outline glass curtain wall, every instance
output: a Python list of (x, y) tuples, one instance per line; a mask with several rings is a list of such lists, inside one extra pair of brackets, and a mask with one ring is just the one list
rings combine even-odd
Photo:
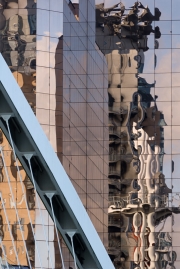
[(24, 93), (31, 107), (35, 112), (36, 102), (35, 94), (36, 90), (36, 2), (29, 0), (21, 1), (6, 1), (2, 0), (0, 3), (0, 51), (6, 61), (19, 85)]
[[(0, 51), (6, 61), (51, 143), (72, 181), (85, 207), (105, 246), (108, 247), (108, 169), (109, 136), (108, 127), (108, 73), (106, 60), (103, 54), (95, 43), (95, 1), (82, 0), (75, 4), (65, 0), (0, 0)], [(44, 246), (45, 241), (36, 202), (33, 209), (37, 240), (44, 257), (42, 266), (46, 269), (50, 267), (49, 253)], [(48, 239), (55, 267), (60, 268), (61, 264), (53, 223), (44, 209)], [(65, 258), (65, 266), (69, 268), (74, 266), (67, 248), (63, 245), (63, 254)], [(38, 257), (38, 253), (34, 251), (34, 266), (41, 267)]]
[(109, 145), (108, 132), (108, 95), (107, 90), (108, 86), (107, 65), (106, 60), (103, 54), (99, 49), (95, 42), (95, 1), (80, 0), (79, 3), (64, 2), (64, 7), (63, 20), (64, 24), (63, 33), (63, 117), (62, 152), (63, 152), (62, 161), (63, 165), (71, 179), (97, 231), (106, 248), (108, 244), (107, 232), (108, 220), (107, 212), (108, 202), (108, 150)]
[[(6, 138), (2, 132), (0, 132), (1, 148), (2, 146), (5, 160), (3, 161), (3, 157), (1, 153), (1, 176), (0, 180), (1, 204), (1, 247), (1, 266), (13, 265), (17, 265), (29, 266), (29, 261), (33, 268), (35, 265), (35, 250), (34, 239), (30, 223), (34, 226), (37, 224), (36, 219), (35, 197), (33, 185), (27, 176), (23, 168), (21, 168), (21, 173), (22, 181), (21, 183), (17, 173), (15, 161), (12, 150)], [(36, 26), (36, 3), (30, 0), (24, 1), (2, 1), (0, 3), (0, 51), (12, 72), (34, 112), (36, 109)], [(4, 166), (4, 161), (7, 163), (7, 175)], [(18, 215), (17, 216), (15, 208), (17, 208)], [(30, 215), (30, 220), (28, 216), (28, 211)]]
[(109, 205), (108, 209), (109, 221), (109, 241), (108, 252), (116, 268), (179, 268), (179, 241), (180, 237), (179, 222), (180, 215), (179, 202), (179, 152), (180, 148), (179, 139), (180, 124), (179, 115), (179, 88), (180, 84), (179, 73), (179, 51), (180, 45), (179, 28), (180, 24), (178, 12), (180, 7), (179, 0), (161, 0), (136, 2), (131, 0), (120, 2), (107, 0), (103, 1), (96, 1), (96, 41), (99, 47), (106, 57), (108, 66), (109, 122)]
[[(14, 157), (13, 151), (8, 141), (2, 131), (0, 129), (0, 145), (1, 149), (0, 164), (0, 200), (1, 198), (0, 207), (0, 248), (1, 254), (0, 260), (1, 268), (10, 268), (12, 264), (16, 266), (20, 265), (25, 266), (29, 266), (29, 261), (34, 269), (35, 263), (35, 250), (34, 239), (30, 223), (34, 226), (35, 224), (35, 198), (34, 187), (23, 168), (20, 162), (18, 161), (21, 173), (21, 180), (17, 174), (15, 158)], [(1, 152), (3, 147), (3, 153)]]
[[(24, 94), (29, 104), (38, 118), (41, 125), (56, 151), (60, 150), (57, 145), (57, 137), (56, 133), (58, 118), (61, 108), (60, 103), (56, 104), (56, 100), (60, 101), (58, 97), (60, 91), (56, 92), (56, 87), (58, 88), (58, 83), (62, 83), (62, 53), (59, 39), (62, 35), (63, 22), (62, 19), (63, 5), (62, 1), (53, 1), (16, 0), (2, 1), (0, 3), (0, 51), (7, 63)], [(15, 210), (12, 205), (11, 211), (7, 210), (7, 216), (11, 218), (10, 223), (10, 228), (14, 229), (14, 238), (18, 253), (14, 253), (12, 242), (11, 243), (6, 235), (2, 237), (2, 245), (5, 251), (1, 256), (11, 264), (29, 265), (26, 258), (29, 256), (32, 267), (37, 267), (49, 268), (53, 264), (55, 268), (61, 267), (61, 263), (57, 246), (57, 239), (54, 233), (54, 225), (43, 205), (39, 200), (43, 214), (49, 247), (51, 254), (48, 253), (42, 226), (42, 222), (37, 203), (35, 198), (33, 185), (29, 182), (25, 181), (26, 194), (24, 198), (30, 207), (25, 210), (29, 210), (32, 218), (33, 224), (36, 234), (36, 252), (35, 249), (35, 244), (29, 220), (26, 219), (28, 215), (23, 209), (25, 206), (25, 201), (21, 196), (18, 176), (15, 172), (12, 176), (10, 172), (10, 183), (12, 187), (18, 185), (15, 190), (17, 205), (21, 205), (18, 209), (25, 239), (30, 246), (27, 253), (23, 246), (23, 240), (20, 233)], [(10, 195), (6, 187), (3, 192), (6, 196)], [(6, 181), (4, 176), (1, 179), (2, 184)], [(4, 235), (6, 229), (7, 224), (3, 226)], [(5, 155), (9, 146), (5, 145)], [(10, 164), (10, 169), (17, 169)], [(3, 216), (3, 222), (5, 222), (5, 217)], [(7, 152), (7, 156), (12, 154)], [(28, 202), (30, 198), (33, 202)], [(51, 255), (51, 265), (49, 256)], [(58, 78), (56, 82), (56, 73)]]

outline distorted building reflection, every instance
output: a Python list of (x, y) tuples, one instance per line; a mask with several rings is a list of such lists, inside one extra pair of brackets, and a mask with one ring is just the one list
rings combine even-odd
[[(167, 186), (165, 177), (163, 173), (164, 143), (164, 127), (167, 126), (163, 111), (159, 111), (157, 102), (158, 96), (151, 93), (154, 89), (156, 82), (152, 81), (149, 85), (143, 72), (146, 61), (146, 53), (149, 49), (148, 44), (148, 36), (154, 33), (155, 44), (155, 48), (158, 49), (158, 40), (161, 36), (161, 32), (158, 26), (153, 27), (153, 21), (160, 21), (161, 13), (156, 6), (153, 13), (140, 2), (136, 2), (130, 7), (120, 3), (109, 8), (105, 8), (103, 3), (96, 6), (96, 42), (106, 57), (108, 65), (109, 86), (108, 90), (109, 98), (109, 206), (108, 210), (109, 218), (109, 245), (108, 252), (116, 268), (139, 269), (149, 268), (153, 269), (168, 268), (175, 268), (174, 263), (176, 259), (176, 252), (172, 250), (172, 238), (170, 234), (171, 230), (164, 233), (162, 227), (158, 232), (156, 228), (170, 216), (180, 213), (180, 209), (171, 206), (171, 196), (172, 190)], [(154, 61), (154, 69), (158, 60), (155, 54)]]
[[(47, 0), (2, 0), (0, 8), (0, 51), (24, 94), (65, 169), (78, 193), (80, 198), (100, 236), (103, 243), (107, 246), (108, 216), (107, 212), (108, 204), (108, 132), (107, 128), (108, 122), (107, 64), (102, 53), (98, 48), (95, 42), (95, 1), (82, 0), (80, 4), (75, 4), (70, 1), (62, 0), (51, 1)], [(32, 194), (28, 199), (30, 208), (35, 212), (35, 228), (41, 255), (43, 259), (43, 268), (51, 268), (49, 252), (43, 248), (45, 243), (37, 210), (33, 209), (38, 201), (33, 201), (34, 195), (31, 182), (26, 182), (26, 195)], [(44, 213), (47, 221), (48, 237), (54, 268), (60, 268), (62, 264), (58, 249), (57, 239), (54, 233), (54, 227), (51, 219), (45, 209)], [(74, 267), (74, 263), (66, 246), (62, 242), (66, 268)], [(37, 268), (41, 268), (36, 249), (35, 262), (31, 264)], [(90, 16), (83, 22), (84, 12), (91, 9)], [(89, 31), (84, 31), (91, 24), (94, 34)], [(26, 265), (26, 261), (21, 260), (21, 265)], [(36, 247), (36, 241), (31, 244)], [(17, 237), (13, 227), (13, 234)], [(77, 249), (77, 256), (81, 259)], [(19, 202), (22, 197), (17, 197)], [(103, 86), (99, 84), (103, 80)], [(14, 170), (14, 178), (17, 176)], [(101, 192), (101, 199), (98, 198)], [(0, 175), (2, 170), (0, 166)]]
[(33, 0), (21, 1), (5, 1), (1, 0), (0, 17), (0, 52), (3, 56), (11, 70), (14, 76), (25, 95), (30, 105), (35, 113), (36, 101), (35, 95), (36, 89), (36, 4)]
[[(1, 264), (2, 268), (14, 268), (14, 266), (19, 264), (19, 262), (25, 266), (25, 268), (29, 266), (27, 256), (27, 252), (33, 266), (35, 261), (35, 250), (34, 239), (29, 220), (30, 216), (34, 226), (35, 224), (35, 197), (33, 184), (31, 182), (19, 161), (19, 163), (22, 182), (20, 180), (17, 175), (17, 171), (12, 149), (7, 139), (1, 130), (0, 131), (1, 137), (0, 146), (5, 148), (3, 158), (1, 155), (1, 170), (0, 193), (1, 200), (0, 207), (0, 228), (0, 237), (1, 259)], [(4, 158), (5, 158), (6, 164), (7, 162), (7, 167), (4, 167)], [(19, 215), (19, 220), (17, 217), (17, 211)], [(7, 179), (7, 173), (10, 176)], [(26, 195), (27, 196), (23, 195), (25, 190)], [(27, 210), (29, 210), (29, 215), (27, 214)]]
[[(167, 89), (163, 90), (172, 78), (172, 45), (176, 40), (174, 35), (171, 43), (168, 34), (169, 30), (179, 34), (175, 14), (170, 9), (177, 1), (146, 0), (142, 2), (127, 0), (111, 7), (109, 1), (96, 5), (96, 33), (94, 32), (95, 18), (93, 1), (80, 0), (79, 4), (72, 1), (0, 0), (0, 50), (34, 112), (37, 116), (74, 185), (98, 232), (116, 268), (121, 269), (160, 268), (177, 268), (178, 254), (178, 244), (173, 246), (173, 236), (179, 238), (179, 234), (173, 233), (179, 231), (175, 220), (180, 212), (178, 187), (179, 171), (175, 172), (175, 164), (179, 163), (178, 155), (171, 157), (172, 149), (166, 152), (164, 143), (177, 132), (171, 132), (167, 138), (167, 129), (172, 127), (168, 118), (177, 119), (178, 113), (172, 117), (171, 110), (168, 106)], [(14, 210), (14, 204), (4, 173), (3, 161), (0, 157), (0, 183), (7, 196), (6, 200), (11, 220), (11, 228), (13, 240), (17, 244), (18, 254), (24, 267), (28, 265), (19, 228), (22, 228), (28, 247), (28, 253), (33, 266), (41, 267), (35, 263), (35, 244), (30, 226), (22, 209), (25, 199), (20, 191), (12, 151), (2, 132), (0, 132), (0, 143), (10, 149), (6, 153), (9, 172), (16, 194), (16, 204), (22, 213), (19, 227)], [(1, 208), (0, 228), (1, 268), (16, 268), (17, 260), (6, 226), (3, 208)], [(35, 197), (33, 185), (22, 169), (23, 181), (26, 193), (28, 207), (38, 231), (35, 214)], [(52, 222), (50, 236), (56, 269), (62, 266), (57, 248), (57, 242), (54, 236), (54, 228)], [(156, 74), (157, 66), (159, 74), (163, 73), (164, 86), (158, 89), (159, 80)], [(63, 246), (68, 268), (73, 266), (69, 253)], [(171, 62), (165, 61), (161, 65), (160, 56), (170, 53)], [(178, 143), (174, 141), (174, 152), (178, 152)], [(165, 66), (169, 71), (170, 76), (162, 70)], [(162, 47), (170, 51), (158, 53)], [(48, 257), (44, 267), (50, 268)], [(179, 90), (178, 86), (174, 95), (176, 100)], [(178, 85), (178, 72), (174, 85)], [(160, 10), (166, 6), (165, 14)], [(109, 184), (109, 199), (108, 195), (107, 184)], [(170, 168), (168, 176), (165, 171)], [(163, 107), (161, 100), (166, 101)], [(172, 26), (168, 27), (172, 18)], [(175, 138), (179, 139), (178, 131)], [(178, 71), (178, 66), (173, 70)]]

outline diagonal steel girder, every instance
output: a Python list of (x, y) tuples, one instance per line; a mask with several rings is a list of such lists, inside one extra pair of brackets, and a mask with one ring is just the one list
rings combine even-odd
[(2, 56), (0, 54), (0, 127), (11, 145), (11, 138), (8, 133), (7, 118), (17, 158), (19, 159), (27, 174), (33, 183), (29, 164), (27, 160), (27, 156), (32, 155), (31, 160), (32, 166), (35, 171), (34, 178), (35, 187), (48, 212), (53, 220), (53, 214), (50, 202), (48, 196), (53, 194), (52, 201), (57, 228), (71, 253), (73, 254), (72, 242), (68, 235), (75, 234), (73, 239), (76, 246), (75, 252), (80, 253), (81, 258), (76, 254), (77, 265), (81, 269), (115, 269), (85, 209), (69, 178), (55, 153), (29, 105)]

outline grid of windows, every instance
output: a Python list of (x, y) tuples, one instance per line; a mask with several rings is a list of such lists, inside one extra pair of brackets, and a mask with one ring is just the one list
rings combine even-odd
[(109, 243), (108, 252), (116, 268), (179, 268), (179, 250), (178, 246), (179, 234), (178, 226), (180, 213), (179, 206), (178, 178), (179, 174), (179, 124), (179, 74), (179, 19), (178, 12), (180, 5), (178, 0), (162, 0), (136, 2), (132, 0), (127, 0), (119, 4), (114, 1), (96, 1), (96, 42), (106, 57), (108, 66), (109, 122), (109, 205), (108, 209), (109, 217)]
[(64, 4), (63, 22), (64, 20), (63, 39), (63, 118), (62, 150), (63, 154), (62, 159), (62, 163), (71, 179), (101, 239), (106, 247), (108, 247), (108, 228), (108, 218), (107, 214), (108, 202), (108, 148), (109, 144), (108, 131), (108, 95), (107, 91), (108, 83), (108, 73), (106, 60), (103, 54), (99, 49), (95, 42), (95, 1), (80, 1), (79, 5), (70, 3), (69, 5)]
[[(179, 245), (179, 232), (178, 223), (180, 214), (179, 205), (180, 192), (179, 187), (179, 136), (180, 130), (179, 113), (180, 93), (179, 95), (180, 79), (179, 54), (180, 40), (179, 0), (145, 0), (141, 3), (128, 0), (116, 5), (115, 1), (107, 0), (103, 3), (99, 0), (93, 1), (82, 0), (77, 3), (59, 0), (17, 0), (2, 1), (0, 17), (0, 51), (34, 111), (71, 179), (116, 268), (122, 267), (127, 268), (178, 268)], [(73, 266), (67, 249), (63, 248), (66, 266)], [(61, 263), (56, 260), (56, 267)]]
[[(108, 146), (109, 142), (108, 123), (108, 73), (106, 59), (95, 43), (95, 2), (82, 0), (77, 4), (64, 0), (12, 0), (2, 1), (2, 7), (0, 15), (0, 28), (1, 32), (0, 51), (25, 95), (58, 156), (71, 179), (91, 219), (105, 246), (108, 247), (108, 216), (107, 212), (108, 204)], [(46, 210), (44, 210), (45, 218), (48, 218), (49, 227), (48, 238), (55, 267), (59, 268), (61, 264), (52, 222), (50, 221)], [(34, 209), (37, 239), (40, 246), (44, 244), (43, 233), (38, 214), (35, 210), (36, 205)], [(66, 268), (74, 266), (68, 250), (64, 246), (63, 251)], [(44, 268), (50, 268), (49, 254), (44, 251)], [(38, 253), (34, 253), (35, 266), (39, 269)]]

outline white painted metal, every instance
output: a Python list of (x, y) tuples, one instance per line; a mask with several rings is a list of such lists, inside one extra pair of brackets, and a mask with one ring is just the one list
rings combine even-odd
[[(2, 116), (6, 122), (10, 139), (13, 152), (14, 157), (17, 170), (19, 179), (20, 181), (23, 194), (26, 195), (25, 192), (23, 185), (21, 176), (15, 151), (14, 145), (11, 134), (9, 126), (9, 115)], [(30, 214), (27, 203), (27, 199), (25, 199), (26, 207), (28, 215), (29, 218), (32, 231), (35, 243), (35, 247), (38, 255), (38, 259), (41, 267), (41, 269), (43, 268), (42, 265), (41, 257), (40, 256), (38, 246), (36, 239), (34, 230)], [(23, 240), (23, 244), (24, 243), (27, 255), (28, 261), (30, 268), (31, 269), (32, 269), (31, 263), (30, 260), (27, 249), (22, 230), (20, 229)], [(16, 202), (15, 204), (14, 197), (13, 200), (15, 207), (17, 218), (18, 218), (19, 226), (21, 225), (20, 223), (20, 219), (18, 215), (18, 211), (16, 207)], [(5, 168), (7, 178), (8, 178), (8, 181), (10, 189), (11, 189), (11, 183), (10, 182), (9, 176), (8, 176), (7, 169)], [(1, 154), (3, 158), (4, 163), (5, 165), (5, 160), (3, 156), (3, 152), (1, 148), (0, 147)], [(12, 189), (11, 192), (12, 198), (13, 196)], [(6, 167), (6, 165), (4, 166)]]
[(17, 261), (19, 268), (20, 266), (20, 264), (17, 252), (14, 241), (11, 229), (8, 218), (6, 210), (4, 203), (4, 200), (2, 196), (2, 193), (0, 193), (0, 197), (2, 206), (5, 216), (7, 225), (8, 225), (8, 229), (10, 234), (11, 239), (14, 251)]
[(60, 253), (60, 255), (62, 263), (63, 269), (65, 269), (63, 255), (62, 256), (62, 251), (60, 243), (59, 235), (58, 234), (56, 221), (55, 217), (54, 212), (52, 201), (52, 197), (54, 196), (54, 193), (46, 193), (46, 196), (49, 198), (52, 211), (52, 214), (55, 227), (56, 235), (58, 241), (58, 245)]
[[(0, 236), (0, 247), (1, 247), (4, 258), (4, 259), (7, 269), (9, 269), (9, 264), (8, 264), (5, 252), (2, 242), (2, 238)], [(3, 262), (2, 257), (0, 257), (1, 263), (2, 265)]]
[(69, 236), (70, 237), (72, 246), (73, 252), (74, 261), (75, 269), (77, 269), (77, 267), (75, 253), (73, 241), (73, 238), (76, 232), (77, 231), (68, 231), (67, 233)]
[(0, 81), (4, 87), (6, 92), (17, 111), (23, 123), (35, 144), (41, 154), (56, 182), (72, 213), (71, 216), (79, 225), (83, 234), (81, 233), (86, 241), (92, 249), (91, 254), (94, 260), (98, 265), (92, 268), (111, 269), (115, 269), (93, 225), (82, 203), (71, 182), (59, 160), (56, 154), (53, 150), (37, 119), (31, 109), (23, 94), (15, 80), (10, 70), (6, 64), (2, 56), (0, 54), (0, 64), (1, 68), (0, 77)]
[[(26, 154), (24, 155), (25, 157), (28, 161), (30, 169), (31, 175), (31, 177), (35, 190), (36, 201), (37, 203), (40, 215), (43, 228), (43, 231), (46, 243), (47, 248), (49, 255), (51, 266), (52, 269), (53, 269), (53, 264), (51, 255), (49, 246), (48, 241), (45, 230), (43, 218), (40, 206), (39, 199), (37, 191), (36, 186), (34, 179), (34, 178), (31, 165), (31, 157), (34, 155), (30, 154)], [(64, 267), (63, 269), (65, 269)]]
[[(3, 149), (4, 148), (0, 147), (0, 151), (3, 162), (4, 167), (5, 171), (5, 173), (8, 183), (10, 191), (14, 206), (18, 222), (20, 229), (21, 234), (23, 242), (27, 255), (27, 257), (30, 269), (32, 269), (30, 260), (27, 249), (26, 242), (24, 238), (24, 235), (22, 230), (21, 227), (20, 216), (19, 218), (18, 210), (16, 206), (16, 202), (14, 198), (14, 194), (13, 193), (11, 184), (7, 168), (4, 156)], [(20, 266), (20, 262), (18, 257), (18, 253), (15, 247), (13, 236), (11, 230), (9, 229), (14, 250), (16, 251), (16, 256), (18, 263), (19, 267)], [(1, 193), (2, 204), (6, 217), (6, 223), (8, 219), (4, 203), (3, 198)], [(10, 227), (9, 222), (8, 220), (8, 228)]]

